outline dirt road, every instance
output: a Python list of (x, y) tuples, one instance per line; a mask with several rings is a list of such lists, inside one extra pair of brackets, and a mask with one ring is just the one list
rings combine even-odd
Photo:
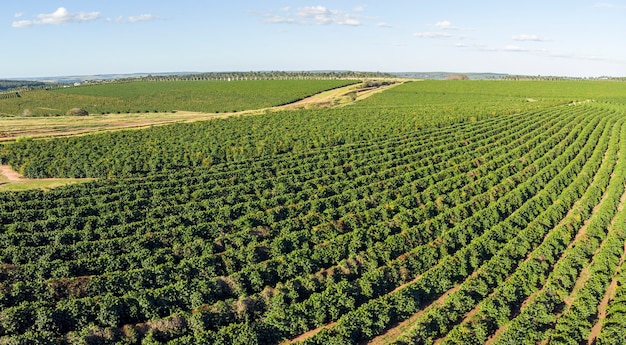
[(6, 165), (0, 165), (0, 174), (5, 176), (9, 183), (10, 182), (19, 181), (23, 179), (22, 175), (12, 169), (10, 166)]

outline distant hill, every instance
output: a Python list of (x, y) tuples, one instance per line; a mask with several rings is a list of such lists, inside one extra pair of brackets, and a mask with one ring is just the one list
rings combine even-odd
[[(191, 75), (242, 73), (250, 73), (247, 72), (165, 72), (163, 73), (144, 73), (112, 74), (81, 75), (71, 76), (39, 77), (31, 78), (27, 81), (8, 80), (9, 82), (20, 83), (31, 83), (36, 82), (41, 83), (55, 83), (66, 84), (81, 83), (87, 81), (106, 81), (122, 79), (130, 79), (150, 77), (184, 76)], [(452, 75), (462, 75), (466, 76), (471, 80), (498, 79), (510, 77), (510, 74), (488, 73), (469, 73), (447, 72), (391, 72), (387, 73), (373, 72), (375, 74), (399, 77), (400, 78), (443, 80)], [(278, 74), (283, 73), (318, 73), (322, 74), (327, 73), (350, 73), (350, 71), (338, 70), (314, 70), (316, 71), (288, 72), (273, 72)], [(267, 71), (257, 73), (272, 73)], [(4, 90), (0, 87), (0, 91)]]
[(345, 77), (365, 78), (378, 77), (393, 77), (394, 75), (390, 73), (378, 72), (362, 72), (342, 70), (318, 70), (314, 71), (257, 71), (207, 72), (177, 72), (155, 73), (106, 74), (67, 76), (43, 77), (30, 78), (29, 80), (50, 83), (68, 84), (79, 83), (90, 81), (106, 81), (128, 79), (160, 79), (170, 77), (190, 77), (200, 79), (207, 77), (211, 79), (218, 77), (226, 77), (231, 76), (235, 78), (238, 76), (242, 77), (249, 76), (268, 76), (272, 78), (287, 76), (285, 77), (301, 76), (324, 75), (328, 77), (340, 78)]
[(45, 83), (38, 81), (15, 80), (0, 80), (0, 92), (26, 87), (30, 88), (33, 87), (42, 87), (46, 85)]
[[(360, 72), (344, 70), (313, 70), (309, 71), (236, 71), (226, 72), (174, 72), (152, 73), (106, 74), (64, 76), (24, 78), (14, 79), (0, 80), (0, 93), (8, 88), (5, 85), (19, 85), (8, 87), (10, 89), (23, 86), (40, 86), (44, 83), (65, 84), (82, 83), (88, 81), (107, 81), (125, 79), (131, 79), (160, 78), (189, 76), (201, 79), (206, 76), (213, 78), (217, 76), (273, 75), (274, 77), (284, 75), (302, 74), (307, 75), (313, 74), (342, 75), (350, 75), (358, 77), (392, 77), (416, 79), (430, 79), (435, 80), (456, 79), (460, 76), (466, 76), (469, 80), (517, 79), (547, 79), (551, 80), (558, 79), (582, 79), (582, 78), (550, 76), (534, 76), (515, 75), (503, 73), (492, 73), (486, 72), (480, 73), (436, 72)], [(599, 77), (595, 78), (589, 78), (595, 80), (624, 80), (624, 78), (606, 77)]]
[(67, 84), (78, 83), (88, 81), (104, 81), (121, 79), (134, 78), (140, 78), (145, 77), (151, 75), (156, 76), (179, 75), (183, 75), (192, 74), (192, 72), (173, 72), (171, 73), (142, 73), (120, 74), (107, 74), (87, 75), (65, 76), (43, 77), (39, 77), (29, 78), (29, 80), (35, 81), (43, 83), (56, 83)]

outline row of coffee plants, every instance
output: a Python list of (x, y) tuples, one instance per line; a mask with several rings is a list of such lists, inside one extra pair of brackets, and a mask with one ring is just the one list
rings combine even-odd
[[(49, 203), (43, 203), (38, 200), (25, 203), (27, 209), (23, 210), (15, 210), (15, 207), (19, 207), (19, 203), (4, 203), (8, 208), (9, 204), (13, 209), (5, 208), (4, 218), (4, 222), (11, 222), (9, 229), (9, 234), (5, 235), (3, 241), (8, 247), (6, 253), (17, 251), (12, 255), (14, 263), (27, 262), (43, 256), (55, 255), (62, 258), (63, 254), (58, 252), (58, 249), (48, 254), (40, 251), (46, 248), (45, 244), (62, 239), (61, 242), (74, 243), (72, 248), (68, 252), (72, 252), (74, 256), (78, 252), (83, 252), (75, 244), (80, 244), (81, 238), (90, 236), (99, 235), (98, 240), (104, 240), (108, 238), (114, 239), (120, 234), (115, 223), (111, 223), (110, 219), (104, 211), (108, 209), (113, 213), (119, 212), (119, 210), (137, 206), (133, 201), (140, 197), (131, 195), (130, 200), (119, 200), (117, 203), (112, 201), (99, 207), (97, 216), (105, 220), (109, 219), (108, 223), (103, 224), (103, 232), (94, 233), (94, 224), (86, 225), (88, 224), (81, 225), (80, 221), (89, 212), (95, 212), (94, 208), (76, 207), (67, 204), (59, 203), (63, 206), (55, 209), (45, 208)], [(306, 194), (302, 194), (302, 190), (299, 190), (297, 194), (283, 194), (277, 199), (273, 198), (269, 201), (262, 202), (257, 204), (260, 210), (272, 211), (272, 213), (282, 213), (280, 217), (287, 218), (294, 218), (299, 214), (309, 212), (312, 205), (309, 201), (304, 203), (296, 209), (286, 209), (277, 203), (285, 203), (284, 199), (296, 196), (306, 197)], [(150, 222), (162, 222), (163, 214), (166, 211), (173, 211), (187, 213), (181, 208), (173, 209), (170, 207), (159, 207), (159, 204), (176, 202), (176, 200), (171, 200), (163, 199), (160, 194), (151, 196), (145, 194), (143, 198), (149, 198), (149, 203), (145, 209), (147, 212), (137, 216), (145, 219)], [(249, 189), (245, 191), (237, 188), (239, 199), (226, 200), (226, 206), (222, 201), (222, 210), (218, 209), (215, 204), (208, 204), (205, 210), (202, 210), (203, 216), (208, 219), (207, 215), (214, 217), (218, 217), (223, 213), (228, 213), (232, 218), (233, 212), (229, 207), (227, 210), (228, 204), (250, 203), (245, 198), (253, 197), (258, 192), (254, 189)], [(197, 203), (198, 198), (208, 199), (212, 196), (208, 192), (214, 192), (213, 183), (209, 185), (200, 185), (195, 188), (203, 188), (194, 191), (181, 201), (186, 203), (186, 207), (194, 207)], [(351, 189), (343, 192), (351, 198), (337, 201), (356, 206), (360, 206), (357, 201), (364, 197), (358, 192), (359, 186), (352, 183), (348, 186), (355, 189), (356, 194), (351, 193)], [(355, 174), (359, 170), (352, 170), (345, 174), (337, 175), (343, 180), (353, 181), (357, 183), (368, 182)], [(402, 184), (402, 181), (412, 181), (420, 175), (411, 174), (405, 173), (395, 178), (399, 182), (394, 182), (394, 184)], [(63, 229), (60, 231), (42, 231), (35, 234), (31, 233), (32, 229), (23, 220), (36, 221), (36, 226), (41, 230), (52, 229)], [(387, 186), (378, 184), (375, 186), (370, 185), (368, 195), (380, 194), (384, 192)], [(138, 188), (145, 187), (163, 190), (164, 193), (168, 193), (169, 189), (163, 189), (163, 185), (154, 185), (150, 183), (142, 183), (137, 186)], [(88, 198), (68, 198), (64, 200), (90, 204), (93, 202), (99, 202)], [(381, 162), (371, 161), (369, 155), (364, 157), (366, 164), (380, 165), (382, 161), (390, 159), (388, 156), (381, 155)], [(415, 192), (414, 186), (410, 188), (403, 188), (398, 192), (406, 193), (408, 197)], [(27, 254), (25, 246), (35, 246), (37, 251), (31, 255)], [(247, 181), (242, 181), (246, 187), (251, 186), (256, 186), (253, 188), (263, 188)], [(432, 200), (428, 204), (433, 210), (425, 213), (437, 212)], [(189, 179), (179, 179), (179, 183), (187, 185), (190, 183)], [(88, 232), (84, 235), (77, 226), (87, 227)], [(381, 179), (369, 168), (367, 174), (374, 174), (371, 178)], [(135, 188), (129, 185), (124, 194), (128, 196), (129, 192)], [(432, 192), (428, 194), (434, 195), (445, 191), (445, 189), (439, 188), (437, 192)], [(426, 202), (434, 197), (426, 197), (428, 193), (424, 193), (424, 200), (420, 202)], [(240, 226), (252, 226), (249, 224), (241, 224), (239, 221), (235, 220), (234, 224)], [(286, 235), (293, 235), (293, 229), (286, 229)], [(250, 233), (244, 232), (236, 235), (249, 237)], [(258, 218), (253, 222), (261, 222), (266, 221), (264, 218)], [(427, 155), (433, 151), (426, 150), (419, 153)], [(45, 222), (37, 222), (40, 218), (50, 218)], [(110, 188), (104, 188), (101, 193), (111, 192)], [(241, 238), (236, 241), (239, 245), (246, 238)], [(109, 194), (105, 196), (110, 199), (117, 196)], [(399, 172), (405, 170), (397, 168), (391, 171)], [(420, 179), (423, 183), (428, 181), (427, 177)], [(339, 187), (347, 185), (345, 182), (336, 188), (339, 192)], [(519, 144), (519, 142), (512, 143), (511, 148)], [(277, 214), (267, 221), (274, 221)], [(229, 219), (224, 219), (220, 225), (224, 226), (224, 221), (229, 221)], [(320, 172), (313, 171), (313, 175), (319, 175)], [(246, 222), (252, 221), (248, 214)], [(33, 198), (37, 198), (40, 195), (36, 192)], [(274, 208), (278, 206), (282, 208), (282, 211)], [(310, 187), (319, 190), (314, 184)], [(132, 241), (121, 241), (125, 243), (132, 243)], [(254, 170), (255, 166), (251, 168), (250, 173)], [(495, 147), (492, 144), (485, 147)], [(478, 154), (485, 151), (481, 150), (476, 153)], [(126, 205), (111, 205), (121, 203)], [(308, 182), (313, 181), (310, 176)], [(122, 229), (127, 229), (127, 226), (123, 226)], [(332, 204), (327, 207), (337, 206)], [(435, 156), (435, 160), (441, 157)], [(327, 186), (328, 190), (333, 186)], [(90, 249), (85, 250), (89, 254)], [(328, 195), (329, 199), (334, 196)], [(142, 212), (139, 209), (135, 212)], [(228, 192), (228, 197), (232, 194)], [(301, 208), (306, 206), (306, 210)], [(391, 179), (390, 175), (387, 179)]]
[[(145, 306), (141, 308), (144, 308), (150, 305), (154, 305), (155, 302), (149, 302), (154, 300), (154, 299), (143, 297), (139, 296), (135, 296), (134, 297), (132, 293), (121, 299), (117, 299), (109, 300), (112, 306), (117, 306), (113, 309), (108, 307), (104, 308), (104, 306), (110, 306), (109, 302), (102, 304), (102, 298), (96, 298), (95, 300), (91, 299), (97, 304), (90, 304), (84, 305), (77, 310), (78, 314), (76, 316), (81, 315), (81, 317), (73, 320), (79, 320), (76, 324), (88, 324), (91, 322), (96, 322), (93, 320), (100, 320), (100, 322), (105, 322), (102, 320), (110, 320), (108, 322), (113, 322), (113, 324), (117, 324), (118, 322), (131, 321), (131, 324), (133, 319), (124, 319), (123, 315), (130, 313), (130, 316), (134, 314), (128, 308), (136, 303), (140, 306), (143, 305)], [(170, 291), (167, 295), (172, 296), (178, 295), (182, 292), (185, 287), (190, 288), (189, 283), (182, 284), (173, 284), (176, 285), (168, 289), (162, 288), (155, 290), (156, 295), (153, 297), (161, 297), (161, 303), (165, 302), (162, 299), (165, 291)], [(60, 286), (55, 289), (57, 291), (63, 291), (61, 287), (68, 286), (67, 284), (72, 283), (70, 286), (74, 286), (76, 290), (78, 290), (80, 296), (81, 279), (82, 279), (84, 283), (84, 278), (80, 279), (75, 279), (71, 282), (59, 281), (56, 286)], [(237, 311), (231, 307), (225, 310), (224, 313), (219, 313), (220, 317), (219, 320), (223, 320), (217, 324), (222, 324), (229, 319), (228, 315), (240, 315), (236, 317), (242, 317), (244, 316), (233, 312)], [(577, 130), (572, 131), (565, 128), (565, 129), (559, 128), (562, 129), (561, 133), (568, 134), (568, 141), (571, 142), (577, 138), (582, 138), (576, 134), (583, 134), (576, 131)], [(94, 318), (90, 320), (88, 309), (84, 309), (87, 305), (98, 306), (99, 304), (100, 308)], [(547, 148), (553, 148), (554, 150), (563, 152), (564, 147), (560, 145), (555, 145), (555, 143), (543, 145)], [(246, 294), (243, 294), (232, 302), (239, 302), (239, 304), (247, 305), (251, 303), (251, 299), (241, 300), (241, 298)], [(215, 315), (214, 308), (219, 308), (219, 303), (217, 304), (210, 304), (214, 306), (209, 309), (210, 313), (207, 315)], [(452, 250), (458, 245), (453, 241), (449, 241), (446, 246), (451, 246), (447, 251)], [(58, 315), (60, 313), (70, 307), (63, 307), (59, 312), (58, 308), (55, 313), (52, 313), (52, 316)], [(164, 312), (167, 314), (168, 312), (167, 310), (159, 312), (158, 314), (151, 314), (155, 317), (161, 316), (160, 314)], [(225, 281), (227, 285), (233, 282), (227, 281), (217, 280), (216, 283), (222, 282), (223, 286)], [(502, 207), (506, 205), (510, 205), (510, 202), (503, 203), (502, 202), (499, 207)], [(545, 164), (551, 161), (550, 157), (546, 157), (544, 165)], [(254, 303), (255, 308), (259, 306), (259, 302), (261, 298)], [(84, 304), (87, 300), (84, 298), (80, 298), (77, 300), (81, 300)], [(381, 258), (380, 262), (384, 262), (386, 258), (382, 257)], [(108, 290), (112, 293), (116, 294), (117, 292), (114, 290)], [(202, 297), (195, 296), (199, 300), (197, 301), (201, 301)], [(591, 124), (586, 127), (591, 129), (593, 126)], [(118, 310), (112, 314), (111, 315), (111, 310)], [(76, 308), (75, 302), (72, 304), (69, 304)], [(111, 325), (111, 323), (103, 323), (103, 325)], [(162, 277), (167, 274), (167, 272), (160, 275)], [(75, 301), (75, 298), (70, 298), (70, 301)], [(225, 300), (227, 306), (231, 303)], [(30, 304), (37, 306), (37, 302), (33, 303)], [(204, 313), (199, 314), (191, 314), (194, 315), (204, 315)], [(197, 325), (197, 319), (191, 318), (192, 320), (196, 320), (196, 327)], [(108, 319), (103, 315), (109, 315)], [(175, 293), (171, 290), (176, 288)], [(19, 310), (19, 308), (17, 309), (14, 308), (10, 310)], [(26, 304), (22, 304), (23, 307), (26, 307)], [(232, 291), (227, 293), (232, 295)], [(134, 300), (139, 302), (131, 302)], [(216, 332), (224, 332), (219, 330)], [(226, 316), (226, 319), (221, 318)], [(579, 118), (584, 121), (580, 116)], [(532, 159), (532, 156), (528, 157)], [(161, 277), (156, 279), (162, 279)], [(125, 286), (123, 283), (121, 286)], [(217, 283), (216, 286), (220, 286)], [(341, 294), (337, 295), (341, 297)], [(337, 291), (342, 291), (341, 289)], [(224, 309), (224, 306), (221, 307)], [(203, 321), (203, 325), (205, 321)], [(215, 316), (212, 317), (215, 318)], [(100, 317), (100, 319), (97, 318)], [(137, 319), (134, 320), (137, 321)], [(201, 319), (199, 320), (205, 320)]]
[[(542, 285), (560, 281), (555, 275), (575, 236), (587, 218), (595, 219), (590, 210), (598, 204), (598, 218), (607, 224), (618, 223), (603, 209), (617, 208), (615, 187), (623, 180), (623, 108), (614, 103), (585, 103), (507, 115), (495, 115), (419, 129), (391, 125), (387, 133), (327, 146), (249, 160), (238, 159), (208, 167), (167, 171), (138, 178), (104, 180), (52, 190), (0, 194), (0, 340), (21, 343), (170, 342), (174, 344), (203, 343), (276, 343), (325, 327), (306, 343), (353, 343), (368, 340), (403, 320), (412, 318), (406, 340), (425, 343), (451, 334), (444, 341), (463, 339), (456, 326), (484, 324), (471, 317), (484, 311), (490, 334), (507, 324)], [(608, 274), (590, 269), (590, 273), (608, 282), (617, 268), (611, 231), (602, 238), (601, 224), (584, 230), (597, 236), (596, 248), (612, 248), (606, 261), (587, 252), (587, 261), (612, 264)], [(564, 311), (546, 330), (573, 319)], [(510, 310), (491, 311), (500, 301), (508, 303)], [(383, 128), (399, 118), (376, 122)], [(544, 333), (541, 338), (556, 339), (557, 333)]]
[[(578, 179), (587, 179), (593, 175), (592, 170), (602, 164), (596, 173), (592, 183), (587, 189), (582, 197), (570, 208), (566, 217), (562, 219), (556, 227), (549, 232), (543, 241), (524, 261), (514, 273), (474, 310), (471, 317), (465, 319), (463, 323), (455, 327), (444, 339), (444, 343), (483, 343), (499, 329), (504, 327), (510, 318), (520, 309), (523, 302), (532, 294), (536, 294), (545, 283), (545, 278), (554, 269), (556, 262), (563, 254), (567, 246), (573, 246), (576, 233), (583, 229), (583, 224), (591, 215), (592, 209), (600, 202), (603, 192), (608, 184), (615, 164), (619, 140), (619, 126), (613, 126), (608, 145), (608, 150), (605, 154), (600, 150), (596, 151), (583, 172), (579, 175)], [(606, 146), (609, 137), (605, 135), (602, 139)]]
[[(584, 231), (579, 235), (574, 244), (569, 246), (554, 267), (540, 291), (532, 296), (524, 305), (517, 316), (501, 331), (497, 339), (497, 343), (506, 343), (512, 339), (520, 339), (520, 337), (534, 341), (541, 341), (551, 334), (556, 322), (564, 308), (572, 302), (569, 296), (577, 284), (584, 284), (587, 276), (580, 274), (589, 264), (597, 250), (605, 246), (604, 242), (607, 237), (607, 229), (612, 229), (611, 220), (615, 217), (623, 190), (623, 177), (619, 178), (614, 177), (621, 175), (620, 171), (625, 159), (626, 145), (624, 139), (624, 132), (622, 131), (620, 142), (620, 153), (619, 164), (614, 171), (609, 185), (601, 202), (589, 222), (585, 224)], [(585, 325), (577, 329), (571, 328), (571, 332), (584, 332)], [(586, 327), (586, 332), (590, 332), (591, 326)], [(581, 333), (576, 338), (582, 341)], [(552, 341), (560, 341), (554, 337)], [(588, 315), (590, 321), (592, 315)]]
[[(572, 146), (551, 163), (562, 166), (548, 165), (519, 186), (529, 188), (529, 192), (520, 198), (517, 205), (508, 198), (506, 204), (512, 206), (511, 214), (504, 213), (499, 223), (487, 227), (485, 232), (455, 254), (454, 260), (446, 265), (442, 263), (438, 270), (431, 272), (437, 279), (431, 279), (430, 275), (424, 274), (418, 279), (397, 292), (369, 302), (351, 314), (344, 315), (335, 326), (321, 332), (310, 340), (311, 343), (322, 343), (334, 339), (340, 341), (353, 342), (368, 338), (379, 333), (390, 324), (407, 318), (437, 297), (467, 279), (459, 288), (459, 292), (452, 295), (450, 305), (441, 307), (457, 316), (452, 317), (436, 309), (422, 315), (414, 329), (417, 335), (411, 341), (424, 340), (437, 336), (457, 318), (464, 313), (462, 308), (472, 308), (476, 301), (469, 303), (473, 299), (484, 297), (494, 285), (503, 280), (515, 266), (519, 256), (526, 256), (525, 250), (530, 250), (530, 245), (520, 245), (519, 241), (527, 241), (535, 236), (543, 237), (538, 229), (528, 230), (527, 226), (537, 224), (533, 221), (538, 218), (544, 219), (544, 227), (561, 219), (548, 206), (552, 201), (547, 191), (558, 195), (568, 183), (559, 182), (559, 179), (573, 180), (577, 172), (560, 174), (560, 170), (576, 157), (577, 164), (568, 165), (573, 169), (579, 169), (593, 151), (604, 126), (596, 127), (587, 127), (587, 133), (594, 132), (591, 136), (583, 134), (584, 140), (578, 139), (578, 145)], [(552, 191), (545, 185), (550, 180), (549, 186), (557, 189)], [(412, 313), (407, 313), (407, 305), (411, 307)], [(515, 260), (504, 260), (511, 255)], [(415, 302), (415, 295), (421, 297)], [(469, 293), (462, 297), (465, 290)], [(558, 212), (564, 212), (561, 206)], [(378, 308), (377, 314), (372, 312)]]
[[(564, 149), (558, 142), (574, 143), (584, 123), (590, 128), (594, 123), (585, 119), (582, 108), (571, 108), (570, 114), (558, 114), (546, 124), (530, 114), (513, 118), (502, 117), (442, 130), (432, 129), (440, 138), (418, 139), (409, 136), (384, 142), (372, 141), (358, 149), (342, 146), (301, 157), (298, 163), (284, 157), (252, 164), (252, 168), (218, 171), (196, 179), (207, 183), (190, 184), (179, 172), (176, 179), (150, 180), (107, 181), (45, 193), (37, 192), (6, 195), (3, 217), (5, 249), (2, 256), (6, 271), (3, 285), (8, 290), (4, 297), (4, 332), (28, 334), (34, 330), (27, 320), (35, 321), (40, 310), (47, 310), (49, 332), (67, 333), (92, 324), (117, 327), (203, 307), (210, 311), (220, 304), (259, 294), (255, 303), (260, 305), (265, 286), (273, 287), (339, 264), (348, 257), (376, 247), (376, 243), (389, 243), (395, 232), (400, 246), (411, 232), (416, 244), (435, 240), (452, 222), (440, 216), (431, 228), (432, 236), (422, 229), (423, 221), (436, 216), (449, 207), (438, 196), (454, 194), (454, 187), (468, 185), (465, 196), (458, 194), (456, 203), (471, 199), (472, 189), (485, 194), (501, 177), (489, 177), (488, 172), (499, 168), (503, 162), (478, 162), (480, 156), (508, 159), (510, 166), (498, 171), (505, 174), (533, 174), (521, 160), (524, 155), (529, 163), (551, 151), (556, 155)], [(321, 285), (299, 298), (303, 302), (323, 292)], [(479, 198), (472, 207), (478, 209), (487, 205), (490, 198)], [(222, 325), (233, 310), (231, 306), (218, 316)], [(369, 262), (383, 264), (392, 258), (374, 256)], [(407, 215), (421, 203), (426, 207), (423, 213)], [(265, 308), (269, 321), (274, 308), (258, 306), (260, 314)], [(393, 251), (395, 258), (411, 248), (405, 246)], [(455, 180), (462, 176), (466, 179), (449, 186), (439, 182)], [(122, 184), (119, 192), (113, 194), (110, 184)], [(472, 212), (469, 204), (457, 217)], [(544, 165), (557, 156), (545, 156)], [(371, 254), (389, 252), (382, 247)], [(194, 178), (199, 172), (188, 172), (189, 179)], [(404, 223), (400, 221), (401, 210), (406, 214)], [(399, 195), (392, 191), (391, 185), (397, 185)], [(422, 200), (416, 200), (420, 190), (424, 191)], [(294, 175), (303, 179), (287, 181)], [(395, 216), (398, 224), (390, 226)], [(31, 282), (26, 277), (40, 277)]]

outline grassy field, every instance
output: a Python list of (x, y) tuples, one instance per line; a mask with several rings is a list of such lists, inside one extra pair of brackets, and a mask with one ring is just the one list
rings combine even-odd
[(59, 187), (66, 186), (79, 183), (85, 183), (94, 179), (27, 179), (29, 180), (18, 181), (4, 182), (0, 182), (0, 192), (13, 192), (33, 190), (42, 190), (47, 191)]
[(128, 128), (140, 128), (148, 126), (179, 122), (187, 122), (220, 118), (231, 116), (236, 113), (210, 114), (206, 113), (184, 112), (174, 113), (139, 113), (123, 114), (91, 115), (78, 117), (74, 116), (32, 117), (12, 117), (0, 118), (0, 141), (12, 141), (18, 138), (30, 138), (64, 136), (76, 135), (95, 132)]

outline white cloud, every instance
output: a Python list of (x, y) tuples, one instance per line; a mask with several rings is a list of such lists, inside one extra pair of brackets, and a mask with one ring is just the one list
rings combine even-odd
[[(307, 24), (328, 25), (332, 24), (350, 26), (359, 26), (363, 25), (362, 20), (369, 18), (362, 15), (354, 13), (349, 13), (337, 10), (330, 9), (324, 6), (308, 6), (293, 10), (289, 7), (285, 7), (278, 10), (279, 14), (271, 10), (264, 13), (252, 13), (258, 16), (266, 18), (262, 22), (270, 24)], [(356, 12), (365, 10), (365, 7), (361, 6), (355, 9)]]
[(452, 23), (448, 21), (440, 21), (435, 24), (436, 27), (443, 30), (457, 30), (458, 28), (452, 25)]
[(160, 19), (158, 16), (150, 14), (140, 14), (142, 15), (132, 16), (128, 17), (120, 16), (113, 18), (105, 18), (106, 22), (113, 23), (121, 24), (134, 23), (151, 21)]
[(525, 52), (530, 51), (526, 48), (525, 48), (515, 45), (508, 45), (503, 48), (503, 51), (512, 52)]
[(354, 9), (355, 12), (361, 12), (365, 11), (365, 6), (361, 5), (357, 6)]
[(361, 22), (354, 18), (348, 15), (347, 15), (342, 19), (340, 19), (333, 21), (337, 24), (341, 25), (356, 26), (360, 26), (361, 24)]
[(547, 49), (532, 49), (524, 47), (517, 45), (507, 45), (503, 47), (495, 48), (497, 47), (492, 47), (482, 44), (478, 44), (468, 45), (461, 43), (457, 43), (454, 47), (465, 48), (469, 48), (477, 51), (486, 52), (503, 52), (522, 53), (545, 54), (550, 54)]
[(70, 13), (65, 7), (60, 7), (54, 13), (48, 14), (41, 14), (36, 17), (40, 18), (33, 23), (36, 24), (50, 24), (54, 25), (70, 23), (77, 23), (90, 21), (100, 18), (100, 12), (88, 12)]
[(294, 19), (282, 16), (274, 15), (268, 15), (264, 21), (265, 23), (276, 24), (288, 24), (295, 23)]
[(604, 62), (623, 65), (626, 65), (626, 60), (613, 59), (605, 56), (591, 55), (585, 55), (569, 53), (553, 52), (547, 49), (533, 49), (515, 45), (507, 45), (503, 47), (493, 47), (482, 44), (467, 45), (462, 43), (457, 43), (453, 46), (462, 49), (470, 49), (478, 52), (491, 53), (502, 53), (521, 54), (525, 54), (544, 57), (554, 59), (562, 59), (584, 61), (589, 61)]
[(17, 13), (15, 13), (14, 16), (14, 18), (19, 18), (23, 16), (23, 13), (21, 12)]
[(431, 38), (435, 39), (442, 38), (450, 38), (454, 36), (450, 34), (443, 32), (419, 32), (412, 34), (416, 37), (421, 38)]
[(495, 52), (500, 50), (483, 44), (475, 44), (477, 45), (473, 45), (473, 48), (479, 51), (490, 52)]
[(142, 15), (133, 16), (129, 17), (129, 22), (133, 23), (138, 22), (150, 21), (158, 19), (158, 17), (154, 15), (150, 14), (140, 14)]
[(318, 16), (328, 16), (337, 13), (337, 11), (332, 11), (323, 6), (308, 6), (310, 7), (306, 7), (298, 9), (297, 14), (298, 16), (308, 18), (314, 18)]
[(22, 20), (13, 22), (12, 27), (17, 28), (22, 28), (37, 25), (56, 25), (72, 23), (82, 23), (96, 20), (100, 18), (100, 12), (86, 12), (70, 13), (65, 7), (59, 7), (55, 12), (48, 14), (39, 14), (35, 20)]
[(549, 41), (549, 39), (535, 35), (521, 34), (522, 35), (518, 35), (512, 36), (512, 39), (516, 41), (539, 41), (537, 42)]
[(124, 18), (125, 17), (119, 16), (115, 18), (114, 19), (109, 17), (110, 18), (106, 18), (107, 23), (108, 22), (123, 23), (125, 21)]
[(626, 61), (595, 55), (581, 55), (566, 53), (548, 53), (547, 55), (552, 58), (569, 59), (573, 60), (592, 61), (599, 61), (619, 64), (626, 65)]
[(605, 9), (626, 9), (626, 5), (622, 4), (618, 4), (606, 2), (598, 2), (600, 3), (595, 3), (592, 7), (592, 8)]
[(390, 28), (394, 27), (390, 24), (384, 22), (380, 22), (376, 24), (377, 27), (384, 28)]
[(467, 36), (462, 36), (454, 35), (446, 31), (459, 30), (459, 28), (454, 26), (450, 21), (444, 20), (445, 21), (440, 21), (434, 24), (434, 26), (443, 31), (435, 31), (417, 32), (412, 35), (419, 38), (436, 39), (446, 39), (456, 37), (456, 38), (465, 39)]
[(482, 52), (491, 52), (498, 51), (498, 49), (493, 48), (483, 44), (477, 44), (469, 45), (462, 43), (457, 43), (453, 46), (460, 48), (467, 48)]
[(311, 7), (306, 7), (298, 9), (297, 16), (304, 18), (313, 19), (318, 24), (325, 25), (334, 22), (333, 16), (339, 14), (339, 12), (331, 10), (323, 6), (309, 6)]
[(14, 21), (12, 24), (12, 27), (15, 28), (22, 28), (29, 27), (33, 25), (32, 21), (28, 20), (22, 20), (18, 21)]

